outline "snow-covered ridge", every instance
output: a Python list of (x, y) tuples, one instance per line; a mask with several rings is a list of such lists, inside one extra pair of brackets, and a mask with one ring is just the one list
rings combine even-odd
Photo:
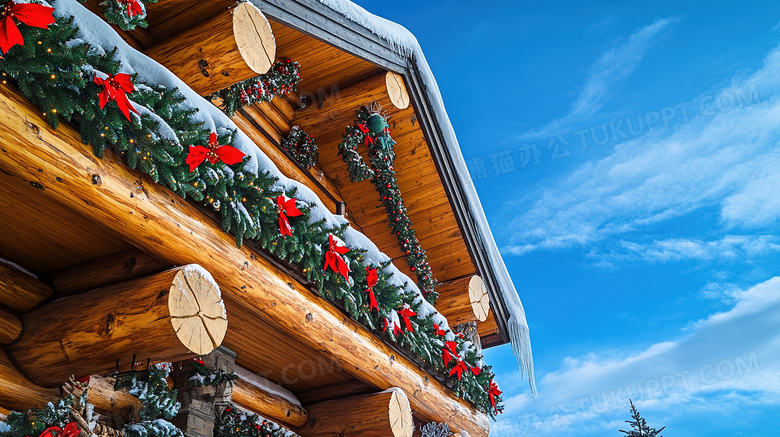
[[(453, 127), (448, 116), (438, 85), (416, 37), (403, 26), (372, 14), (348, 0), (316, 0), (347, 19), (359, 25), (388, 43), (393, 51), (404, 57), (413, 61), (419, 72), (429, 100), (440, 127), (467, 200), (472, 217), (478, 228), (486, 251), (499, 283), (504, 302), (510, 315), (507, 324), (514, 354), (517, 358), (521, 371), (528, 375), (532, 391), (535, 392), (534, 372), (529, 330), (524, 309), (495, 241), (466, 165)], [(262, 0), (251, 0), (257, 7), (262, 9)]]

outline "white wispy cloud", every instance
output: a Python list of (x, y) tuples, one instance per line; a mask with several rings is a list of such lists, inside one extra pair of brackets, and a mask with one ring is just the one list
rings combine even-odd
[[(583, 356), (565, 358), (557, 370), (544, 374), (538, 379), (539, 395), (535, 405), (527, 395), (522, 394), (506, 400), (506, 411), (499, 419), (491, 435), (498, 437), (504, 435), (577, 436), (616, 434), (618, 427), (624, 427), (628, 412), (628, 399), (634, 399), (645, 416), (655, 418), (655, 423), (668, 425), (670, 434), (681, 435), (673, 431), (675, 423), (686, 423), (698, 410), (711, 421), (714, 413), (727, 414), (742, 413), (747, 405), (767, 409), (780, 404), (780, 317), (780, 277), (775, 277), (748, 289), (733, 293), (735, 302), (729, 310), (714, 314), (692, 323), (677, 336), (645, 347), (627, 346), (621, 351), (599, 351)], [(518, 392), (523, 383), (512, 374), (500, 376), (508, 392)], [(739, 429), (739, 423), (732, 423), (733, 430)]]
[(665, 263), (677, 261), (732, 261), (738, 258), (748, 259), (773, 253), (780, 252), (780, 239), (772, 235), (727, 235), (720, 239), (707, 241), (703, 240), (682, 238), (658, 240), (647, 243), (640, 243), (622, 240), (617, 243), (619, 248), (606, 252), (593, 249), (588, 255), (598, 266), (607, 267), (625, 263)]
[(671, 24), (677, 20), (674, 16), (657, 20), (649, 25), (639, 28), (625, 40), (617, 43), (609, 50), (602, 54), (599, 58), (589, 69), (587, 78), (577, 98), (572, 104), (567, 114), (554, 120), (542, 127), (534, 129), (524, 134), (520, 138), (528, 138), (560, 134), (562, 129), (570, 127), (572, 123), (584, 120), (596, 113), (610, 96), (615, 84), (631, 74), (650, 48), (657, 40), (659, 34)]
[[(780, 137), (780, 48), (775, 48), (768, 54), (761, 69), (693, 102), (688, 120), (618, 144), (609, 156), (581, 164), (570, 174), (545, 187), (534, 190), (534, 196), (508, 203), (507, 212), (515, 217), (507, 227), (510, 242), (504, 249), (505, 253), (522, 254), (541, 248), (564, 248), (589, 243), (678, 217), (704, 207), (717, 207), (725, 231), (743, 229), (758, 230), (780, 222), (780, 174), (780, 148), (776, 147)], [(713, 102), (721, 103), (718, 111)]]

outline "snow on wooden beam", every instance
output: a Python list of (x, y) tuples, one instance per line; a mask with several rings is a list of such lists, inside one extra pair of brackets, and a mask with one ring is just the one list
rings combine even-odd
[(126, 281), (142, 276), (160, 272), (169, 268), (169, 264), (151, 256), (143, 251), (134, 248), (128, 250), (88, 260), (76, 265), (64, 267), (49, 273), (43, 278), (52, 286), (55, 297), (63, 297), (88, 291), (108, 285)]
[(219, 290), (208, 274), (200, 266), (188, 265), (143, 278), (60, 299), (23, 315), (25, 331), (17, 342), (7, 347), (8, 354), (25, 374), (42, 385), (54, 386), (74, 375), (78, 377), (92, 373), (105, 373), (115, 368), (118, 362), (122, 370), (128, 369), (133, 361), (180, 361), (194, 356), (207, 354), (220, 345), (227, 329), (227, 321)]
[(253, 380), (251, 372), (236, 366), (236, 373), (240, 378), (233, 383), (232, 396), (232, 401), (245, 409), (277, 422), (288, 427), (297, 428), (303, 426), (308, 421), (308, 413), (305, 409), (282, 396), (264, 388)]
[[(343, 315), (339, 309), (323, 300), (261, 255), (244, 246), (237, 249), (233, 237), (224, 233), (219, 225), (195, 207), (183, 202), (181, 198), (129, 168), (120, 158), (109, 152), (101, 160), (94, 156), (91, 146), (83, 144), (77, 131), (63, 123), (56, 131), (49, 128), (39, 111), (18, 93), (5, 88), (0, 90), (0, 143), (5, 144), (0, 155), (0, 169), (10, 176), (39, 183), (45, 188), (40, 192), (92, 220), (113, 229), (120, 218), (124, 238), (132, 244), (173, 265), (197, 262), (211, 272), (223, 289), (226, 304), (241, 306), (246, 311), (273, 324), (307, 347), (329, 355), (344, 369), (357, 378), (382, 389), (401, 387), (408, 395), (413, 408), (455, 429), (466, 430), (471, 437), (487, 437), (489, 425), (487, 416), (456, 396), (454, 392), (364, 328)], [(93, 175), (100, 176), (101, 185), (93, 185)]]
[(374, 437), (412, 437), (414, 430), (414, 422), (409, 399), (401, 389), (394, 388), (386, 391), (324, 402), (307, 406), (310, 415), (308, 423), (296, 431), (303, 437), (326, 437), (349, 436)]
[(451, 326), (474, 321), (484, 322), (487, 318), (490, 309), (489, 298), (485, 284), (477, 274), (464, 277), (443, 283), (437, 286), (436, 290), (439, 294), (436, 304), (437, 310), (446, 317)]
[(19, 372), (19, 371), (12, 363), (4, 350), (0, 349), (0, 406), (5, 409), (21, 411), (37, 406), (42, 406), (51, 401), (57, 399), (58, 393), (57, 389), (44, 388), (32, 382)]
[(202, 95), (208, 95), (239, 82), (267, 72), (275, 61), (276, 46), (269, 22), (259, 10), (249, 2), (240, 2), (234, 9), (225, 11), (170, 38), (146, 50), (145, 54), (162, 64), (184, 81), (194, 90)]
[(9, 309), (21, 312), (25, 312), (31, 310), (44, 301), (52, 294), (52, 289), (47, 285), (35, 278), (7, 264), (0, 262), (0, 303)]

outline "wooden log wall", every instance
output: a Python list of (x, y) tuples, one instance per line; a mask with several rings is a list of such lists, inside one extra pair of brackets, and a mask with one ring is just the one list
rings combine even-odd
[(7, 264), (0, 263), (0, 303), (10, 309), (21, 313), (26, 312), (31, 310), (46, 300), (52, 294), (52, 290), (49, 286), (35, 278)]
[(276, 55), (276, 45), (269, 22), (259, 10), (249, 2), (240, 2), (234, 9), (221, 12), (212, 18), (194, 26), (146, 50), (145, 54), (161, 63), (180, 78), (188, 78), (190, 87), (201, 95), (208, 95), (242, 81), (267, 72), (274, 62)]
[(62, 268), (46, 274), (44, 279), (53, 287), (55, 297), (62, 297), (89, 291), (97, 288), (130, 280), (142, 276), (160, 272), (169, 268), (169, 264), (151, 256), (143, 251), (134, 248), (128, 250), (89, 260), (79, 264)]
[(13, 365), (5, 351), (0, 348), (0, 407), (9, 410), (14, 410), (23, 411), (36, 405), (41, 406), (50, 401), (57, 399), (58, 393), (56, 389), (50, 388), (46, 388), (36, 384), (20, 373), (18, 369)]
[(327, 437), (350, 436), (373, 437), (411, 437), (414, 431), (414, 424), (411, 407), (407, 396), (401, 389), (395, 388), (386, 391), (319, 403), (306, 406), (310, 416), (308, 423), (296, 431), (303, 437)]
[[(174, 265), (196, 262), (208, 269), (222, 287), (227, 306), (241, 306), (248, 312), (273, 324), (310, 349), (327, 353), (344, 369), (356, 377), (381, 389), (397, 386), (409, 394), (412, 407), (459, 430), (465, 430), (473, 437), (487, 437), (489, 427), (488, 418), (408, 359), (397, 354), (392, 348), (357, 324), (261, 256), (246, 247), (236, 248), (232, 236), (225, 234), (218, 225), (196, 208), (183, 203), (179, 197), (136, 172), (129, 170), (122, 160), (109, 152), (102, 160), (94, 157), (91, 147), (82, 143), (79, 134), (72, 128), (63, 124), (56, 130), (49, 129), (40, 112), (18, 93), (7, 89), (0, 89), (0, 110), (5, 115), (0, 121), (0, 142), (11, 145), (0, 154), (0, 169), (11, 177), (39, 183), (46, 188), (39, 193), (57, 201), (97, 223), (110, 226), (120, 217), (146, 217), (146, 220), (124, 220), (124, 237), (132, 244)], [(96, 186), (91, 183), (94, 174), (100, 175), (103, 184)], [(143, 180), (143, 190), (139, 189), (138, 179)]]
[(208, 353), (220, 345), (227, 328), (227, 319), (220, 294), (197, 266), (185, 266), (136, 280), (98, 289), (91, 292), (62, 298), (23, 315), (25, 331), (17, 342), (7, 347), (8, 354), (25, 374), (42, 385), (55, 386), (73, 375), (77, 377), (91, 373), (105, 373), (115, 368), (119, 361), (122, 370), (129, 368), (133, 360), (178, 361)]

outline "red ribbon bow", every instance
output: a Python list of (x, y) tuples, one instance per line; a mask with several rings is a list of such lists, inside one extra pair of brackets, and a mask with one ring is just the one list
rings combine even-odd
[(127, 9), (127, 13), (129, 18), (133, 18), (134, 16), (143, 15), (143, 10), (138, 0), (118, 0), (118, 3), (125, 5)]
[(441, 336), (445, 336), (446, 332), (442, 329), (440, 327), (438, 324), (434, 323), (433, 325), (434, 331), (435, 334)]
[(470, 368), (472, 372), (475, 376), (479, 376), (482, 370), (480, 367), (476, 366), (473, 366)]
[(361, 123), (357, 125), (358, 129), (364, 134), (364, 143), (366, 146), (373, 145), (374, 141), (372, 136), (368, 127), (365, 123)]
[(461, 379), (463, 372), (468, 370), (468, 367), (463, 360), (458, 360), (457, 365), (450, 370), (449, 375), (452, 376), (453, 374), (457, 374), (457, 376), (458, 380), (462, 380)]
[(4, 55), (15, 45), (24, 45), (24, 41), (22, 36), (14, 19), (29, 26), (47, 29), (47, 26), (55, 22), (53, 15), (54, 8), (38, 4), (28, 3), (16, 3), (10, 0), (0, 11), (0, 49)]
[(64, 429), (54, 426), (50, 427), (46, 429), (41, 433), (39, 437), (78, 437), (81, 432), (76, 422), (71, 422), (66, 425)]
[(453, 341), (446, 341), (443, 349), (442, 356), (443, 361), (445, 369), (448, 367), (449, 363), (453, 358), (458, 357), (457, 348), (457, 343)]
[[(393, 323), (393, 332), (396, 336), (403, 333), (400, 328), (396, 323)], [(384, 322), (383, 332), (387, 332), (386, 331), (389, 325), (387, 318), (386, 319), (385, 317)]]
[(409, 332), (414, 332), (411, 322), (410, 317), (418, 314), (411, 309), (411, 308), (408, 304), (404, 304), (403, 309), (398, 312), (403, 318), (406, 327)]
[(378, 282), (378, 274), (376, 268), (371, 268), (367, 266), (365, 269), (367, 276), (367, 284), (368, 288), (364, 291), (369, 294), (370, 304), (370, 311), (375, 308), (379, 313), (379, 310), (375, 294), (374, 293), (373, 288)]
[(490, 401), (493, 407), (496, 414), (498, 413), (495, 400), (495, 397), (501, 395), (502, 393), (499, 389), (498, 385), (493, 381), (491, 381), (490, 384), (488, 392)]
[(129, 110), (138, 114), (138, 112), (130, 103), (127, 97), (127, 93), (131, 93), (135, 91), (135, 87), (131, 81), (131, 75), (123, 73), (119, 73), (115, 75), (110, 75), (105, 79), (96, 76), (93, 81), (104, 88), (98, 95), (101, 109), (111, 100), (116, 101), (118, 107), (129, 121), (132, 121), (129, 114)]
[(329, 233), (329, 247), (325, 254), (325, 264), (323, 270), (324, 272), (330, 267), (333, 271), (342, 275), (348, 283), (349, 281), (348, 273), (351, 271), (341, 255), (346, 254), (349, 250), (347, 247), (339, 245), (338, 241), (334, 239), (333, 235)]
[(286, 199), (284, 195), (281, 195), (276, 198), (277, 209), (279, 210), (279, 220), (280, 232), (283, 238), (287, 235), (292, 236), (292, 228), (288, 219), (288, 217), (295, 217), (304, 214), (299, 210), (297, 208), (295, 198)]
[(200, 146), (190, 146), (186, 162), (190, 167), (190, 173), (207, 159), (212, 164), (216, 164), (219, 160), (228, 165), (235, 164), (242, 161), (245, 155), (243, 152), (229, 145), (219, 145), (216, 132), (210, 134), (208, 147)]

